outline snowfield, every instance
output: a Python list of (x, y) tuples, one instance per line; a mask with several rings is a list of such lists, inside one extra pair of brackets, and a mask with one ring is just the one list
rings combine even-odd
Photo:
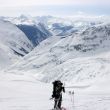
[(110, 68), (109, 70), (110, 60), (110, 42), (110, 25), (108, 24), (102, 24), (91, 28), (89, 28), (82, 32), (77, 34), (72, 34), (74, 35), (66, 37), (58, 36), (54, 36), (45, 40), (38, 45), (34, 50), (27, 55), (20, 61), (15, 64), (6, 71), (8, 71), (16, 73), (18, 70), (20, 74), (33, 74), (34, 77), (39, 80), (45, 82), (51, 82), (56, 79), (61, 79), (62, 81), (66, 81), (71, 83), (78, 82), (88, 82), (88, 84), (91, 84), (94, 79), (97, 78), (105, 76), (109, 74), (110, 74)]
[[(85, 29), (79, 32), (71, 34), (67, 32), (68, 36), (55, 36), (60, 33), (57, 32), (63, 32), (58, 30), (53, 30), (58, 33), (56, 34), (53, 32), (53, 36), (48, 38), (40, 43), (37, 47), (33, 49), (33, 46), (22, 31), (21, 31), (14, 25), (9, 22), (3, 21), (0, 21), (1, 26), (0, 31), (0, 110), (51, 110), (53, 107), (54, 101), (50, 100), (52, 93), (52, 81), (59, 79), (63, 82), (66, 90), (66, 93), (63, 94), (63, 100), (62, 107), (66, 108), (66, 110), (110, 110), (110, 23), (105, 23), (99, 22), (93, 25), (89, 22), (83, 21), (84, 23), (77, 21), (75, 26), (81, 29)], [(69, 22), (66, 22), (67, 20), (49, 17), (46, 22), (44, 21), (45, 17), (43, 19), (42, 17), (38, 19), (43, 21), (46, 26), (52, 31), (53, 26), (61, 28), (68, 28), (68, 23), (72, 24), (71, 18)], [(9, 21), (16, 20), (12, 21), (19, 24), (25, 23), (23, 24), (34, 24), (35, 17), (31, 20), (24, 16), (21, 16), (21, 18), (10, 18)], [(56, 24), (57, 20), (59, 21), (59, 24)], [(19, 56), (24, 56), (22, 58)]]
[(16, 27), (17, 26), (12, 24), (12, 23), (5, 21), (0, 20), (0, 70), (6, 68), (10, 65), (14, 63), (20, 59), (20, 56), (23, 56), (30, 52), (33, 48), (33, 46), (29, 40), (27, 38), (23, 32)]
[[(36, 80), (31, 76), (25, 75), (18, 75), (12, 74), (0, 73), (0, 110), (51, 110), (53, 107), (53, 100), (50, 100), (50, 99), (52, 92), (52, 84), (50, 84), (42, 83)], [(100, 90), (105, 90), (104, 85), (103, 87), (95, 85), (97, 86), (92, 88), (78, 88), (78, 85), (76, 89), (74, 88), (66, 88), (66, 92), (67, 93), (63, 94), (63, 102), (62, 106), (66, 108), (66, 110), (109, 110), (110, 108), (110, 89), (109, 89), (108, 93), (100, 93)], [(69, 94), (69, 91), (73, 91), (74, 89), (75, 93), (76, 94)], [(97, 87), (100, 88), (97, 92), (97, 90), (96, 87)], [(92, 90), (96, 90), (95, 92)], [(108, 86), (109, 88), (110, 88), (110, 86)], [(110, 79), (109, 81), (108, 84), (110, 81)]]

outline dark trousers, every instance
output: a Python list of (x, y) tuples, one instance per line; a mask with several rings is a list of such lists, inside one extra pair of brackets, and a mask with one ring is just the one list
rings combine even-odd
[(60, 109), (61, 108), (62, 100), (62, 94), (59, 98), (55, 98), (55, 101), (54, 108), (58, 108), (57, 107)]

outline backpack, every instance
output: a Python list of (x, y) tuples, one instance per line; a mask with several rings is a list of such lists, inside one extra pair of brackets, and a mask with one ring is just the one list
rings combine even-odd
[(58, 81), (54, 81), (53, 84), (53, 93), (52, 97), (55, 98), (59, 98), (61, 94), (62, 90), (63, 83), (60, 82), (62, 81), (56, 80)]

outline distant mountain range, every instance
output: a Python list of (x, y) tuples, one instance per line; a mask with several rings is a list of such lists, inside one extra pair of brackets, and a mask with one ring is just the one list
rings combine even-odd
[[(71, 83), (78, 82), (90, 82), (97, 78), (105, 76), (110, 73), (110, 68), (109, 70), (110, 63), (109, 58), (110, 60), (110, 23), (104, 20), (96, 18), (94, 20), (84, 19), (77, 19), (73, 20), (73, 18), (61, 18), (49, 16), (35, 17), (26, 16), (22, 15), (23, 16), (13, 18), (7, 17), (1, 17), (2, 20), (0, 22), (1, 26), (0, 31), (0, 37), (1, 41), (0, 48), (0, 52), (3, 54), (0, 54), (0, 62), (1, 68), (8, 67), (7, 72), (22, 74), (28, 74), (33, 76), (38, 80), (46, 82), (50, 82), (56, 79), (61, 79), (62, 81), (66, 81)], [(9, 67), (12, 63), (13, 65)]]
[(42, 41), (46, 39), (51, 36), (60, 36), (64, 37), (72, 35), (72, 34), (80, 32), (90, 27), (92, 27), (98, 24), (102, 24), (104, 20), (103, 21), (103, 16), (101, 19), (100, 17), (95, 19), (96, 18), (92, 19), (88, 18), (86, 19), (78, 17), (80, 18), (76, 18), (74, 17), (72, 18), (73, 17), (64, 18), (49, 16), (38, 16), (34, 17), (22, 15), (18, 17), (1, 17), (2, 20), (9, 21), (14, 24), (16, 24), (21, 31), (23, 31), (28, 38), (32, 43), (35, 47), (36, 46)]

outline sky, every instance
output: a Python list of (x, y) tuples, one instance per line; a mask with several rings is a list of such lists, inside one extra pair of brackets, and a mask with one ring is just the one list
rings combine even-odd
[(30, 15), (34, 16), (39, 15), (50, 15), (67, 16), (71, 16), (75, 14), (80, 14), (84, 13), (92, 15), (110, 15), (110, 0), (0, 0), (0, 16), (18, 16), (22, 14)]

